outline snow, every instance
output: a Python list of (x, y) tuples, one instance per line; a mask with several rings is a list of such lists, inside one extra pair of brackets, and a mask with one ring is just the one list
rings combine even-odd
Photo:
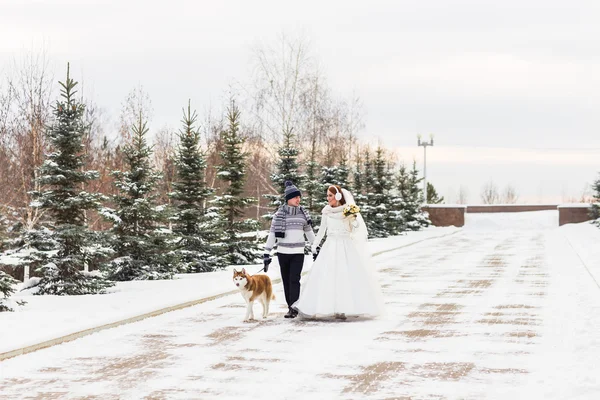
[(467, 205), (461, 204), (426, 204), (425, 207), (432, 208), (461, 208), (466, 209), (467, 207)]
[(591, 208), (591, 204), (589, 203), (568, 203), (566, 204), (562, 204), (558, 205), (558, 208)]
[[(98, 326), (111, 323), (160, 309), (234, 290), (231, 280), (233, 266), (223, 270), (207, 273), (177, 275), (175, 280), (162, 280), (119, 282), (104, 295), (62, 296), (34, 296), (31, 291), (18, 291), (11, 298), (12, 302), (23, 300), (27, 302), (22, 308), (11, 303), (16, 312), (0, 314), (0, 353), (6, 352)], [(430, 228), (399, 237), (373, 240), (370, 244), (373, 252), (379, 252), (421, 241), (433, 237), (442, 236), (457, 230), (455, 228)], [(281, 278), (276, 258), (270, 267), (268, 275), (273, 279)], [(244, 267), (252, 274), (261, 270), (262, 265), (235, 266), (239, 270)], [(311, 257), (306, 256), (305, 261), (305, 271), (309, 270), (312, 263)]]
[[(243, 324), (244, 303), (238, 294), (95, 334), (75, 341), (0, 362), (0, 398), (84, 398), (92, 396), (102, 398), (236, 399), (240, 398), (335, 399), (535, 399), (554, 400), (573, 399), (596, 400), (600, 398), (599, 364), (600, 348), (600, 229), (588, 223), (557, 226), (558, 211), (468, 215), (464, 229), (432, 228), (398, 237), (372, 241), (371, 247), (386, 301), (386, 314), (377, 320), (325, 321), (283, 320), (285, 309), (281, 284), (274, 287), (277, 299), (268, 320)], [(112, 304), (115, 315), (139, 309), (145, 300), (163, 306), (187, 290), (190, 298), (231, 287), (229, 271), (186, 277), (173, 282), (135, 282), (117, 286), (118, 292), (104, 296), (87, 296)], [(6, 316), (23, 315), (25, 329), (39, 329), (32, 311), (52, 312), (60, 319), (63, 312), (56, 302), (53, 308), (42, 303), (60, 300), (79, 318), (103, 307), (88, 305), (78, 316), (75, 312), (80, 298), (24, 297), (41, 302)], [(5, 326), (5, 315), (0, 315), (0, 336), (4, 342), (18, 343), (21, 338)], [(278, 268), (273, 264), (268, 274), (275, 279)], [(75, 321), (72, 325), (83, 329), (83, 322)], [(38, 338), (48, 338), (47, 332), (38, 333)], [(120, 303), (109, 299), (121, 294)]]

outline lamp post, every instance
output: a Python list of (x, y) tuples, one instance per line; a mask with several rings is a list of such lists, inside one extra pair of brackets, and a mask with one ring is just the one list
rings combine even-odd
[(429, 141), (421, 141), (421, 134), (417, 135), (418, 141), (418, 146), (423, 146), (424, 148), (424, 169), (423, 173), (424, 179), (423, 185), (424, 201), (423, 199), (424, 204), (427, 204), (427, 189), (426, 168), (426, 150), (428, 146), (433, 146), (434, 144), (433, 135), (431, 134), (429, 135), (430, 139)]

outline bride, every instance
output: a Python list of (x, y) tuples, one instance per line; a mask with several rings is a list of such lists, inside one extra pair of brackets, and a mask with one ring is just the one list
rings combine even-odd
[[(334, 185), (328, 188), (327, 193), (328, 205), (323, 208), (321, 225), (312, 248), (313, 254), (316, 259), (298, 300), (292, 307), (298, 311), (302, 318), (323, 318), (334, 317), (340, 319), (351, 317), (376, 317), (383, 312), (383, 303), (380, 287), (376, 279), (373, 265), (367, 247), (367, 229), (361, 214), (344, 216), (344, 205), (355, 204), (353, 197), (347, 190)], [(326, 233), (327, 238), (320, 252), (318, 247)]]

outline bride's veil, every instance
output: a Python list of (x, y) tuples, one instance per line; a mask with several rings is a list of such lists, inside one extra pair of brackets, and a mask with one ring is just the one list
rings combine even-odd
[[(368, 231), (364, 220), (360, 212), (357, 216), (358, 228), (357, 226), (355, 230), (353, 236), (356, 239), (367, 241), (368, 239)], [(352, 204), (356, 205), (354, 198), (351, 192), (346, 189), (342, 188), (342, 193), (347, 204)]]

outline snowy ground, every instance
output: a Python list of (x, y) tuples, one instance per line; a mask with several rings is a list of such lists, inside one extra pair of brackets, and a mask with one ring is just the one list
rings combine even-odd
[[(0, 399), (25, 398), (171, 399), (224, 399), (247, 398), (315, 399), (600, 399), (600, 245), (600, 230), (588, 224), (567, 225), (558, 229), (556, 211), (528, 213), (468, 215), (466, 228), (453, 235), (426, 241), (375, 257), (387, 304), (387, 315), (375, 321), (307, 321), (282, 319), (285, 310), (280, 300), (267, 321), (243, 324), (243, 299), (236, 295), (102, 332), (65, 344), (0, 362)], [(282, 300), (281, 285), (277, 285), (276, 295)]]
[[(11, 299), (11, 306), (17, 311), (13, 313), (0, 313), (0, 354), (13, 350), (102, 325), (111, 323), (164, 308), (208, 297), (235, 290), (232, 281), (232, 267), (212, 273), (179, 275), (176, 280), (123, 282), (110, 289), (108, 294), (83, 296), (34, 296), (29, 290), (17, 292)], [(452, 227), (446, 228), (431, 228), (397, 237), (374, 240), (370, 242), (370, 249), (374, 254), (425, 240), (451, 234), (459, 229)], [(276, 261), (269, 270), (269, 276), (273, 279), (281, 278)], [(247, 271), (252, 274), (262, 269), (262, 265), (246, 266)], [(305, 270), (309, 271), (312, 264), (312, 257), (306, 257)], [(15, 304), (21, 299), (28, 303), (21, 308)]]

